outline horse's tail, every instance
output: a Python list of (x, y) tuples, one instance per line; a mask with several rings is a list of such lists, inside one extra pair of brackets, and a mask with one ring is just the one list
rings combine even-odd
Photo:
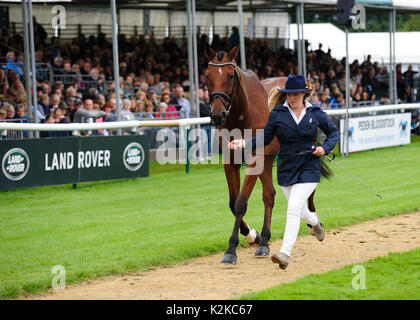
[(327, 179), (330, 179), (333, 175), (333, 173), (330, 168), (328, 164), (326, 159), (323, 157), (321, 157), (321, 175)]

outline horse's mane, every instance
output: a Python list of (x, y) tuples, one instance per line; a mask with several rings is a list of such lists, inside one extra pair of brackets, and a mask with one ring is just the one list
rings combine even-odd
[[(277, 105), (282, 104), (284, 103), (286, 99), (286, 95), (285, 93), (278, 90), (278, 89), (282, 88), (279, 86), (274, 86), (270, 91), (268, 95), (268, 103), (269, 111), (273, 110), (273, 108)], [(304, 96), (304, 98), (308, 101), (312, 102), (312, 95), (314, 91), (311, 81), (309, 79), (305, 82), (307, 91)]]

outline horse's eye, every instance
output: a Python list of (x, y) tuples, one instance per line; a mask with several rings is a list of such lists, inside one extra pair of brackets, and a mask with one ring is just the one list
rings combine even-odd
[(234, 78), (234, 75), (230, 75), (229, 78), (231, 80), (235, 79)]

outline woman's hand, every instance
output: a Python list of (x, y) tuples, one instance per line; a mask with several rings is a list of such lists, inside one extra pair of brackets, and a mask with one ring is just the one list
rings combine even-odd
[(326, 152), (324, 148), (322, 147), (317, 147), (313, 153), (312, 154), (316, 156), (322, 156), (326, 154)]
[(244, 146), (244, 140), (242, 139), (237, 139), (239, 140), (234, 140), (230, 142), (229, 141), (228, 148), (232, 150), (237, 150), (239, 148), (243, 148)]

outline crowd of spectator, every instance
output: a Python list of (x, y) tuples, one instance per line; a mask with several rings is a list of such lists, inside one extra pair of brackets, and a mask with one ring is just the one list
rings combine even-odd
[[(117, 104), (113, 71), (112, 43), (102, 34), (87, 37), (81, 36), (66, 43), (54, 36), (47, 45), (41, 25), (37, 25), (36, 45), (37, 79), (37, 107), (32, 109), (32, 114), (36, 114), (39, 122), (51, 123), (116, 121), (116, 108)], [(174, 37), (165, 38), (159, 45), (151, 35), (147, 40), (143, 35), (128, 38), (120, 33), (118, 42), (119, 52), (121, 88), (120, 92), (121, 120), (144, 119), (167, 119), (188, 118), (197, 114), (197, 110), (192, 110), (187, 93), (189, 89), (187, 42), (185, 38), (179, 44)], [(3, 40), (8, 46), (2, 46), (3, 68), (0, 68), (0, 120), (28, 122), (27, 100), (27, 91), (24, 86), (23, 65), (23, 39), (19, 34)], [(324, 51), (321, 44), (318, 49), (308, 51), (306, 57), (307, 69), (315, 88), (314, 101), (320, 103), (324, 109), (333, 108), (343, 108), (345, 104), (345, 59), (339, 60), (333, 57), (330, 50)], [(350, 64), (350, 97), (352, 106), (368, 105), (389, 103), (389, 96), (383, 93), (388, 89), (389, 75), (387, 68), (380, 65), (369, 57), (363, 63), (356, 60)], [(296, 52), (286, 48), (270, 49), (267, 41), (261, 39), (251, 40), (246, 38), (246, 67), (252, 69), (261, 79), (298, 73)], [(209, 110), (206, 70), (207, 62), (204, 52), (204, 44), (209, 41), (206, 35), (202, 35), (198, 42), (198, 51), (200, 116), (209, 116)], [(399, 98), (409, 100), (410, 95), (407, 88), (407, 79), (412, 80), (415, 73), (412, 68), (403, 74), (399, 65), (397, 72)], [(230, 38), (221, 38), (216, 34), (211, 45), (218, 50), (226, 50), (239, 41), (236, 29)], [(53, 136), (68, 135), (72, 133), (66, 132), (58, 133), (52, 132)], [(53, 76), (48, 69), (50, 64)]]

